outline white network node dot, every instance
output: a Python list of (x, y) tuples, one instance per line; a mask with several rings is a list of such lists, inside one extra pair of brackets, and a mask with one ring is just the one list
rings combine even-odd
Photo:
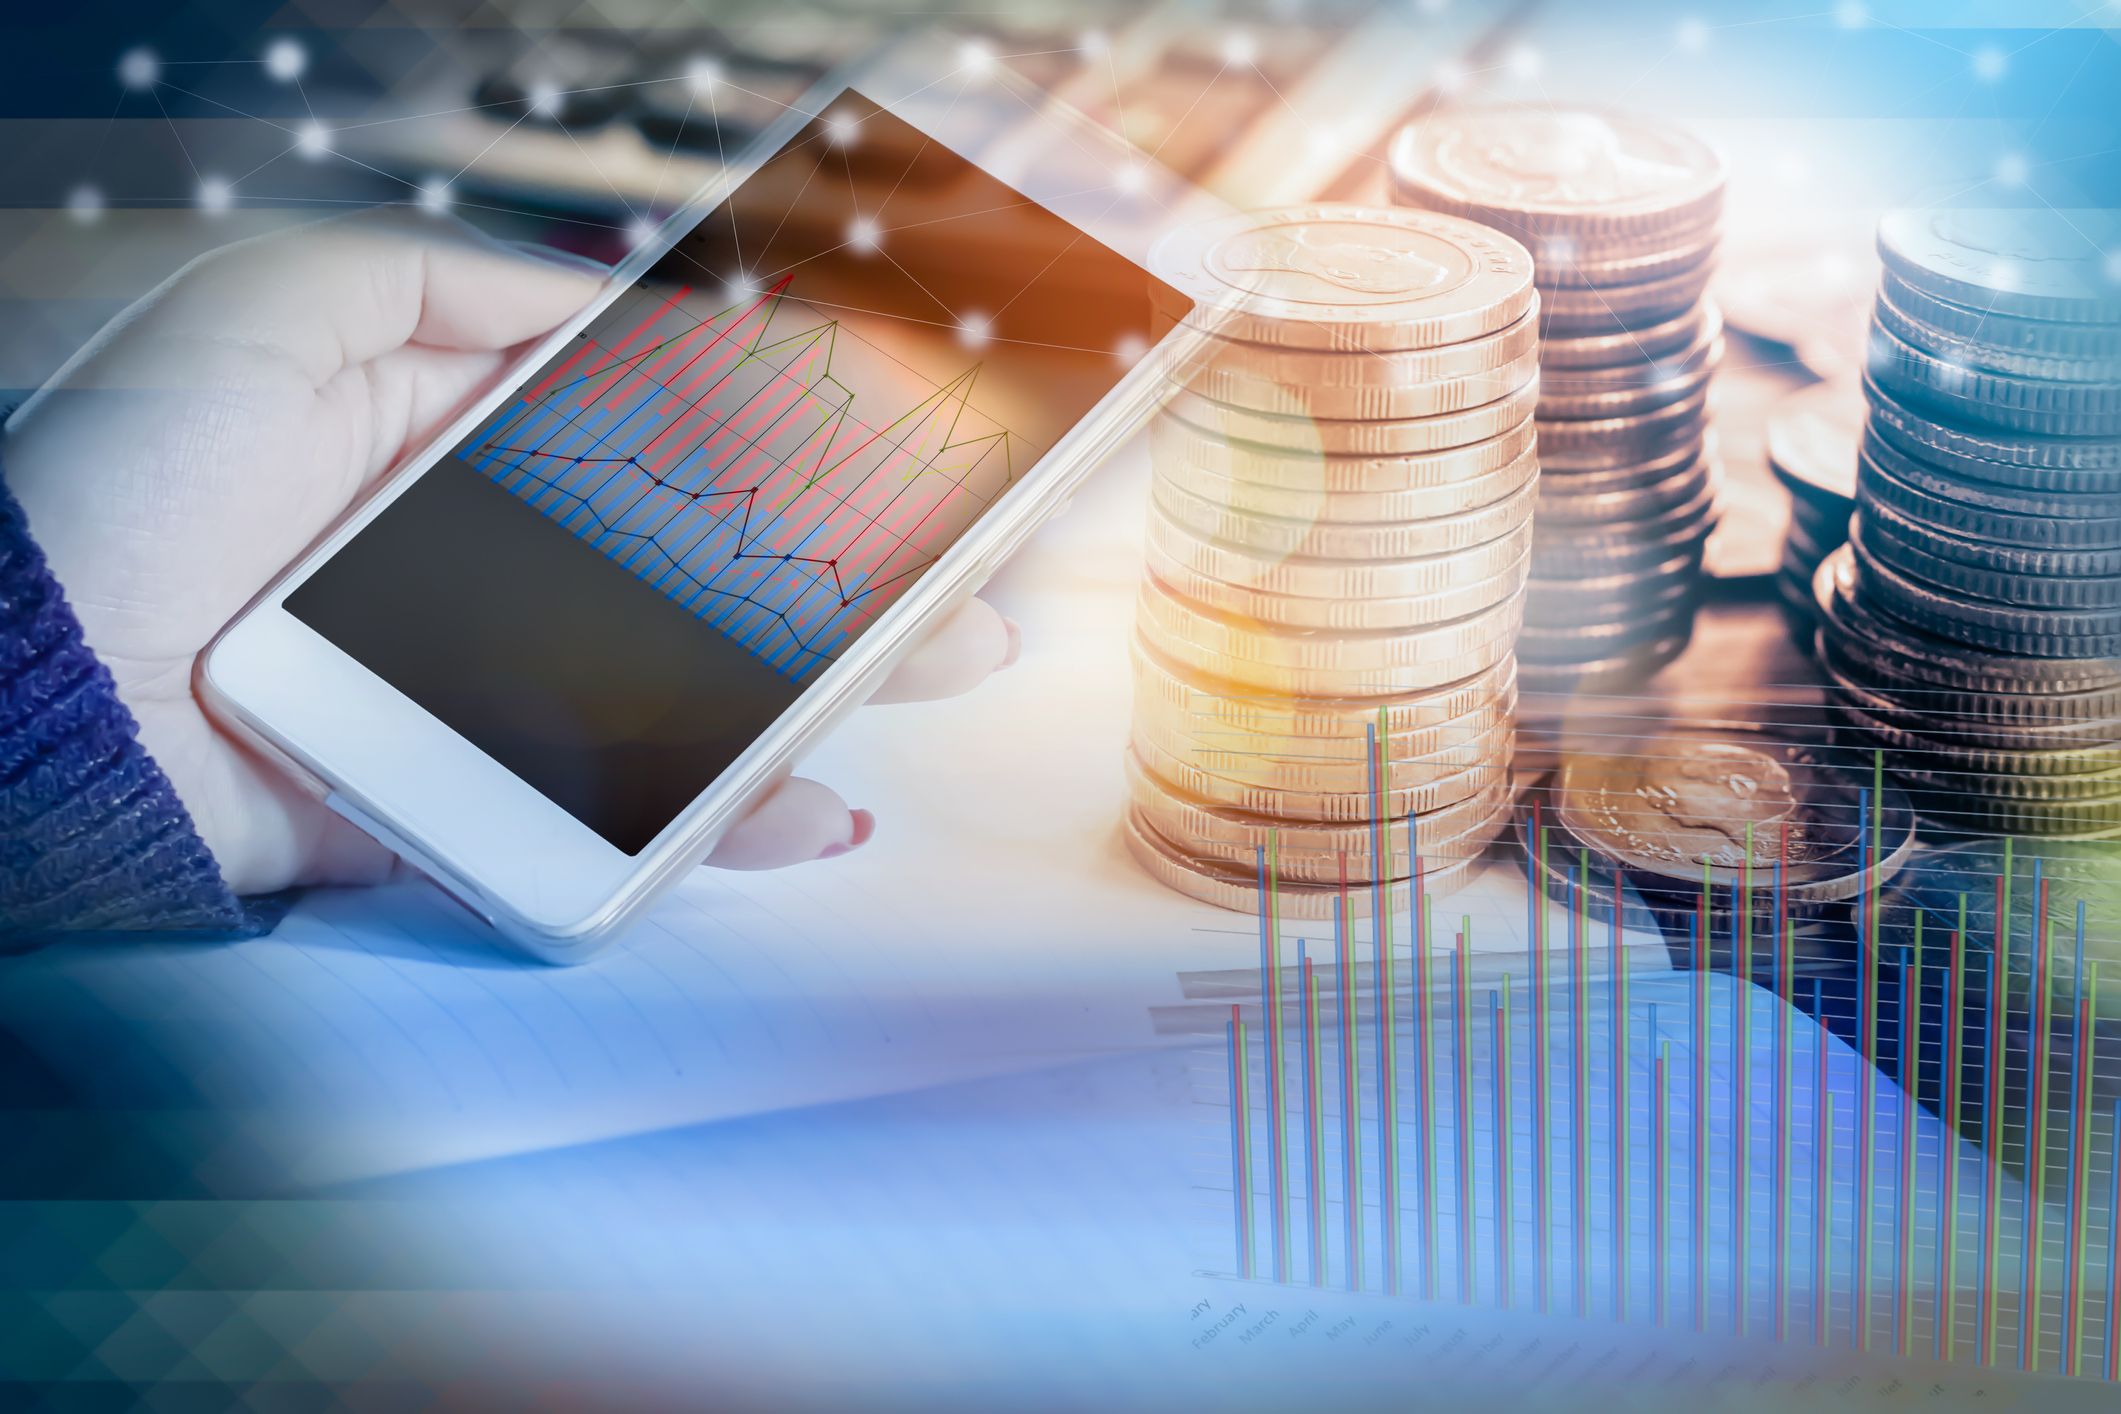
[(995, 56), (990, 46), (978, 41), (967, 41), (958, 48), (959, 67), (975, 78), (991, 73), (995, 63)]
[(320, 122), (312, 120), (303, 123), (296, 129), (294, 145), (296, 151), (304, 157), (313, 159), (321, 157), (331, 150), (330, 131)]
[(960, 317), (958, 324), (959, 338), (969, 347), (978, 348), (988, 343), (992, 336), (992, 320), (988, 315), (976, 312), (968, 312)]
[(292, 82), (300, 78), (306, 68), (307, 55), (302, 45), (289, 37), (274, 40), (267, 48), (264, 55), (264, 66), (269, 77), (280, 82)]
[(835, 146), (845, 147), (853, 144), (859, 135), (860, 121), (846, 113), (833, 113), (826, 116), (825, 133), (828, 142)]
[(1449, 6), (1449, 0), (1417, 0), (1417, 11), (1426, 16), (1437, 16), (1445, 12)]
[(1249, 68), (1257, 63), (1259, 56), (1259, 42), (1251, 32), (1241, 29), (1230, 31), (1224, 38), (1221, 48), (1223, 62), (1233, 68)]
[(216, 176), (208, 176), (201, 179), (196, 194), (196, 203), (201, 211), (211, 214), (217, 214), (227, 211), (233, 204), (233, 186), (227, 179)]
[(1842, 0), (1836, 6), (1833, 12), (1835, 23), (1842, 28), (1850, 29), (1863, 28), (1868, 22), (1869, 16), (1864, 5), (1855, 0)]
[(1511, 48), (1504, 61), (1505, 70), (1512, 78), (1522, 81), (1528, 81), (1538, 77), (1543, 67), (1543, 59), (1538, 51), (1526, 45), (1519, 45)]
[(689, 61), (684, 74), (684, 81), (692, 93), (698, 96), (707, 96), (721, 81), (724, 73), (721, 66), (714, 58), (699, 56)]
[(1677, 44), (1683, 51), (1698, 52), (1706, 48), (1710, 37), (1710, 30), (1706, 22), (1698, 18), (1688, 18), (1681, 22), (1676, 33)]
[(1438, 62), (1434, 70), (1432, 82), (1437, 91), (1446, 95), (1455, 95), (1465, 91), (1471, 77), (1464, 65), (1455, 60), (1446, 59)]
[(1121, 338), (1114, 350), (1115, 357), (1122, 366), (1130, 368), (1136, 364), (1147, 354), (1149, 346), (1146, 338), (1139, 334), (1129, 333)]
[(419, 209), (430, 214), (442, 214), (449, 209), (453, 201), (453, 194), (447, 182), (439, 177), (430, 177), (423, 181), (417, 189), (416, 204)]
[(740, 270), (731, 275), (725, 282), (731, 298), (740, 301), (754, 298), (760, 293), (752, 275)]
[(657, 229), (657, 224), (648, 218), (640, 217), (630, 222), (627, 228), (627, 236), (630, 248), (638, 248), (652, 241)]
[(1976, 78), (1985, 82), (1993, 82), (2002, 78), (2007, 68), (2007, 56), (2000, 50), (1992, 46), (1984, 46), (1975, 53), (1972, 60), (1972, 69)]
[(1115, 173), (1115, 184), (1120, 192), (1127, 195), (1140, 195), (1147, 189), (1149, 182), (1149, 172), (1146, 164), (1140, 158), (1128, 158)]
[(66, 208), (70, 216), (76, 221), (83, 224), (92, 224), (100, 218), (105, 208), (104, 196), (95, 186), (83, 184), (72, 189), (66, 200)]
[(2030, 172), (2029, 162), (2023, 154), (2013, 152), (2004, 154), (1997, 159), (1994, 176), (1998, 183), (2007, 186), (2021, 186), (2028, 180)]
[(1998, 261), (1989, 269), (1988, 282), (1996, 289), (2010, 291), (2018, 288), (2018, 270), (2012, 263), (2005, 261)]
[(556, 85), (548, 81), (542, 81), (533, 85), (529, 91), (528, 100), (531, 111), (548, 116), (557, 115), (562, 105), (562, 93)]
[(1090, 29), (1082, 32), (1077, 41), (1078, 50), (1085, 55), (1094, 56), (1105, 54), (1109, 46), (1109, 38), (1102, 30)]
[(2103, 266), (2106, 278), (2112, 283), (2121, 284), (2121, 247), (2107, 253), (2104, 259)]
[(158, 82), (161, 68), (160, 60), (152, 51), (142, 47), (137, 47), (126, 52), (119, 60), (117, 72), (121, 84), (128, 89), (139, 90), (149, 88)]
[(856, 251), (862, 253), (873, 252), (880, 248), (881, 230), (876, 220), (868, 216), (857, 216), (849, 225), (846, 240), (847, 244)]

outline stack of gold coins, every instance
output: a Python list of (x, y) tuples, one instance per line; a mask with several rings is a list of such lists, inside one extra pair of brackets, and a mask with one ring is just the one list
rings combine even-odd
[(1136, 639), (1128, 844), (1152, 875), (1198, 899), (1249, 910), (1269, 876), (1289, 917), (1368, 914), (1371, 886), (1421, 877), (1427, 889), (1446, 889), (1498, 832), (1508, 810), (1516, 692), (1513, 644), (1521, 619), (1536, 489), (1537, 303), (1529, 254), (1513, 240), (1467, 221), (1401, 209), (1313, 206), (1231, 218), (1178, 232), (1157, 250), (1157, 271), (1192, 304), (1179, 312), (1192, 334), (1152, 437), (1153, 491)]
[(1531, 584), (1519, 652), (1526, 689), (1544, 692), (1613, 688), (1638, 682), (1678, 656), (1689, 641), (1704, 582), (1703, 551), (1715, 519), (1715, 469), (1707, 432), (1708, 385), (1723, 348), (1721, 317), (1705, 296), (1713, 264), (1725, 177), (1714, 151), (1665, 124), (1605, 112), (1499, 107), (1446, 108), (1400, 131), (1390, 151), (1396, 196), (1409, 205), (1465, 216), (1511, 234), (1532, 249), (1541, 301), (1541, 392), (1537, 411), (1541, 469)]

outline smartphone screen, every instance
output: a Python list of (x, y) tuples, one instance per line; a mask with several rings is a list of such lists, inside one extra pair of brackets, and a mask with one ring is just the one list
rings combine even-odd
[(284, 601), (288, 611), (625, 853), (639, 853), (1129, 371), (1183, 301), (1125, 257), (852, 90), (842, 94)]

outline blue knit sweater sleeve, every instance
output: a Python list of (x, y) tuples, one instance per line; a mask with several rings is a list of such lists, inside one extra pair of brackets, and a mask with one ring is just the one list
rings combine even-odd
[(249, 909), (232, 894), (167, 778), (137, 740), (137, 724), (118, 696), (110, 673), (85, 643), (81, 629), (31, 536), (20, 506), (0, 481), (0, 944), (13, 948), (83, 934), (166, 930), (239, 936), (262, 931), (270, 919)]

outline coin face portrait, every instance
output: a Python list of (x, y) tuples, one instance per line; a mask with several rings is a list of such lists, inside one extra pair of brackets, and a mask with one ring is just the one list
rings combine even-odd
[(1661, 739), (1653, 754), (1598, 754), (1570, 759), (1562, 769), (1562, 820), (1570, 828), (1623, 862), (1653, 868), (1704, 862), (1728, 868), (1745, 864), (1748, 826), (1752, 834), (1754, 864), (1769, 864), (1777, 857), (1780, 828), (1797, 824), (1799, 786), (1787, 764), (1770, 753), (1740, 741)]
[(1215, 267), (1233, 284), (1292, 299), (1316, 298), (1327, 301), (1395, 300), (1423, 294), (1464, 275), (1469, 266), (1460, 250), (1422, 234), (1379, 225), (1359, 226), (1349, 223), (1323, 223), (1242, 233), (1213, 252)]
[(1437, 150), (1438, 166), (1470, 189), (1499, 199), (1557, 205), (1594, 205), (1634, 201), (1690, 182), (1692, 169), (1638, 131), (1624, 129), (1604, 114), (1586, 112), (1494, 114), (1492, 118), (1456, 129)]

